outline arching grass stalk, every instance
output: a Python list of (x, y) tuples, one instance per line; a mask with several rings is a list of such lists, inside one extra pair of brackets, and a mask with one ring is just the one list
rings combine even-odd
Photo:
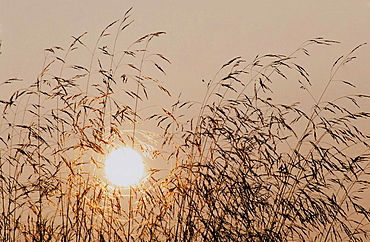
[[(272, 54), (258, 56), (249, 63), (237, 56), (222, 66), (211, 81), (205, 83), (207, 91), (199, 107), (192, 102), (179, 100), (169, 107), (156, 105), (149, 98), (147, 84), (152, 84), (166, 95), (170, 93), (159, 83), (158, 78), (146, 75), (147, 65), (152, 65), (161, 75), (166, 73), (158, 62), (171, 63), (165, 56), (149, 51), (149, 42), (165, 32), (151, 33), (140, 38), (125, 49), (120, 48), (120, 36), (131, 25), (129, 8), (121, 20), (112, 21), (100, 34), (92, 49), (85, 44), (86, 33), (74, 38), (69, 48), (53, 47), (46, 50), (45, 66), (35, 83), (14, 93), (8, 100), (1, 100), (2, 116), (0, 131), (1, 200), (0, 235), (2, 240), (11, 241), (279, 241), (318, 241), (339, 240), (366, 241), (369, 229), (368, 207), (361, 200), (369, 186), (369, 132), (352, 121), (368, 120), (370, 113), (358, 102), (368, 103), (370, 95), (364, 94), (344, 96), (324, 102), (324, 97), (343, 65), (354, 59), (353, 54), (357, 47), (346, 56), (340, 57), (333, 65), (329, 80), (319, 97), (315, 97), (308, 87), (317, 84), (310, 80), (308, 72), (299, 64), (297, 54), (301, 52), (309, 56), (308, 47), (315, 44), (328, 45), (339, 42), (320, 38), (308, 40), (290, 55)], [(130, 144), (153, 157), (164, 157), (163, 163), (171, 166), (170, 172), (160, 173), (168, 168), (151, 169), (145, 182), (126, 191), (110, 185), (103, 173), (104, 157), (115, 146), (125, 146)], [(297, 77), (300, 88), (306, 90), (313, 107), (307, 111), (298, 104), (277, 104), (273, 95), (274, 86), (282, 79), (295, 81)], [(162, 132), (157, 134), (164, 150), (156, 150), (151, 145), (152, 136), (142, 126), (147, 126)], [(88, 68), (74, 62), (71, 53), (79, 51), (82, 46), (88, 62)], [(158, 113), (146, 114), (149, 107), (158, 107)], [(346, 86), (355, 86), (346, 80)], [(342, 100), (351, 101), (352, 106)]]

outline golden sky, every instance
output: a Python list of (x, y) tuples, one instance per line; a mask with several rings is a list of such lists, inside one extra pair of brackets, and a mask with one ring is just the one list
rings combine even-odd
[[(166, 31), (167, 35), (155, 41), (151, 48), (168, 57), (172, 62), (172, 66), (166, 66), (167, 75), (162, 79), (174, 94), (181, 90), (186, 97), (192, 98), (193, 94), (199, 94), (205, 90), (200, 88), (195, 91), (193, 87), (200, 84), (201, 79), (211, 79), (221, 65), (236, 56), (241, 56), (250, 62), (257, 54), (262, 55), (267, 53), (288, 54), (292, 52), (305, 40), (321, 36), (325, 38), (341, 41), (340, 45), (327, 48), (323, 47), (312, 49), (311, 58), (303, 61), (314, 79), (320, 83), (320, 79), (327, 78), (330, 67), (337, 57), (348, 52), (357, 45), (366, 42), (370, 42), (370, 6), (368, 0), (283, 0), (279, 1), (265, 0), (230, 0), (226, 1), (214, 0), (199, 1), (195, 0), (178, 1), (168, 0), (109, 0), (105, 1), (77, 0), (35, 0), (31, 1), (13, 0), (0, 0), (0, 38), (3, 44), (0, 59), (0, 80), (15, 77), (33, 81), (41, 70), (44, 57), (43, 49), (54, 46), (68, 47), (72, 40), (71, 36), (78, 36), (87, 30), (88, 34), (84, 39), (87, 44), (93, 45), (98, 35), (106, 25), (121, 17), (127, 9), (133, 6), (132, 18), (135, 22), (126, 33), (126, 45), (145, 34), (157, 31)], [(370, 69), (370, 46), (368, 44), (358, 53), (359, 59), (345, 74), (361, 87), (369, 89)]]
[[(2, 43), (0, 59), (0, 100), (7, 99), (11, 94), (13, 86), (1, 85), (2, 82), (10, 78), (20, 78), (26, 80), (24, 86), (34, 83), (42, 70), (45, 59), (45, 49), (55, 46), (60, 46), (67, 49), (73, 40), (72, 36), (78, 36), (87, 31), (87, 35), (83, 37), (83, 43), (92, 48), (104, 28), (115, 20), (122, 18), (125, 12), (132, 6), (131, 19), (135, 21), (119, 38), (119, 46), (128, 46), (142, 36), (159, 31), (164, 31), (168, 34), (152, 40), (149, 49), (162, 54), (173, 62), (163, 66), (168, 75), (160, 75), (160, 79), (173, 96), (171, 102), (156, 96), (150, 98), (145, 104), (149, 103), (149, 107), (136, 105), (138, 98), (131, 98), (132, 105), (138, 113), (152, 112), (152, 108), (157, 104), (169, 110), (181, 91), (183, 100), (202, 100), (207, 87), (201, 80), (211, 80), (222, 65), (235, 57), (240, 56), (248, 62), (252, 62), (256, 55), (273, 54), (281, 54), (288, 55), (296, 50), (304, 41), (318, 37), (342, 42), (332, 46), (309, 46), (310, 56), (299, 53), (296, 60), (309, 72), (312, 85), (311, 94), (300, 88), (296, 80), (285, 80), (276, 74), (278, 81), (273, 88), (272, 104), (289, 104), (299, 101), (304, 108), (309, 109), (315, 104), (314, 100), (326, 101), (334, 99), (341, 95), (355, 93), (370, 94), (370, 0), (129, 0), (0, 0), (0, 39)], [(339, 56), (345, 55), (357, 46), (365, 42), (369, 42), (354, 54), (359, 58), (341, 68), (337, 75), (341, 82), (330, 82), (330, 69)], [(159, 175), (166, 174), (171, 164), (160, 163), (155, 160), (147, 163), (149, 168), (162, 169)], [(76, 64), (86, 62), (86, 50), (70, 54)], [(34, 122), (26, 119), (26, 115), (17, 115), (24, 106), (18, 105), (14, 110), (14, 123), (20, 119), (24, 122)], [(370, 134), (370, 127), (367, 119), (357, 126), (366, 134)], [(134, 121), (132, 136), (136, 138), (137, 133), (145, 124), (137, 127)], [(331, 84), (324, 100), (320, 96), (328, 82)], [(350, 82), (357, 86), (357, 91), (343, 84), (342, 80)], [(367, 104), (360, 108), (370, 112), (369, 98)], [(18, 143), (12, 138), (10, 147), (16, 147)], [(195, 117), (203, 111), (196, 110), (190, 117)], [(325, 142), (324, 135), (317, 140), (321, 144)], [(163, 108), (158, 110), (167, 114), (171, 112)], [(141, 130), (149, 130), (154, 127), (145, 127)], [(130, 129), (121, 131), (132, 134)], [(362, 152), (355, 150), (354, 155)], [(303, 139), (298, 142), (300, 148)], [(81, 110), (87, 107), (80, 105)], [(58, 155), (53, 149), (53, 155)], [(45, 105), (39, 100), (38, 104)], [(40, 130), (40, 117), (38, 123)]]

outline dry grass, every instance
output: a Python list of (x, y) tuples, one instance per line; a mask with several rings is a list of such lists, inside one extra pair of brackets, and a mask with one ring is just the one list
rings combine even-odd
[[(158, 90), (165, 95), (170, 95), (157, 78), (144, 75), (146, 68), (155, 67), (160, 75), (165, 74), (162, 66), (170, 62), (164, 55), (148, 51), (149, 43), (165, 32), (152, 33), (141, 38), (124, 50), (120, 49), (120, 36), (131, 23), (129, 9), (122, 19), (113, 22), (102, 31), (93, 50), (84, 44), (83, 39), (86, 34), (76, 37), (68, 48), (54, 47), (45, 50), (47, 54), (43, 70), (35, 82), (27, 88), (16, 91), (9, 100), (2, 100), (2, 120), (0, 128), (0, 177), (1, 189), (0, 238), (4, 241), (340, 241), (366, 241), (368, 237), (369, 208), (364, 200), (369, 184), (369, 135), (355, 124), (359, 120), (368, 120), (370, 114), (362, 110), (360, 104), (369, 104), (368, 94), (338, 97), (334, 100), (325, 100), (325, 94), (337, 77), (338, 70), (354, 59), (354, 53), (360, 46), (333, 63), (330, 77), (322, 93), (315, 99), (310, 90), (311, 81), (305, 69), (296, 62), (295, 56), (302, 52), (308, 55), (310, 45), (332, 45), (338, 42), (319, 38), (308, 40), (290, 55), (268, 55), (257, 57), (250, 63), (238, 57), (223, 65), (213, 80), (206, 82), (207, 92), (202, 104), (179, 100), (170, 107), (161, 107), (147, 117), (138, 110), (150, 105), (149, 93)], [(157, 178), (155, 169), (150, 171), (146, 183), (130, 189), (130, 197), (127, 190), (111, 187), (100, 174), (103, 164), (101, 157), (108, 152), (112, 144), (134, 146), (153, 158), (162, 155), (172, 166), (168, 176)], [(312, 108), (307, 111), (301, 110), (298, 104), (276, 104), (269, 96), (276, 79), (295, 80), (298, 75), (302, 81), (297, 83), (313, 97)], [(76, 53), (87, 53), (87, 66), (70, 62)], [(162, 131), (155, 134), (145, 131), (142, 126), (152, 124)], [(3, 88), (17, 80), (3, 82)], [(342, 84), (351, 87), (352, 83), (346, 81)], [(189, 118), (184, 112), (196, 114)], [(154, 140), (160, 141), (158, 151)]]

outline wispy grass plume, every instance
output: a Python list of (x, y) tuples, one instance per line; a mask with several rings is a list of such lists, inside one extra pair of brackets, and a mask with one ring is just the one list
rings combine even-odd
[[(55, 46), (44, 50), (47, 54), (42, 71), (32, 84), (13, 93), (9, 99), (1, 100), (0, 151), (0, 239), (4, 241), (340, 241), (367, 241), (369, 236), (369, 205), (366, 201), (369, 185), (369, 133), (359, 122), (367, 122), (370, 114), (364, 107), (368, 106), (370, 97), (366, 92), (328, 99), (327, 92), (339, 78), (338, 70), (353, 61), (360, 45), (336, 60), (331, 68), (331, 74), (319, 94), (311, 92), (310, 86), (315, 84), (303, 66), (299, 65), (297, 55), (302, 52), (310, 58), (309, 49), (311, 45), (333, 45), (339, 42), (320, 38), (309, 39), (290, 55), (270, 54), (255, 57), (250, 63), (238, 56), (224, 64), (212, 80), (202, 82), (208, 88), (201, 103), (179, 100), (172, 105), (160, 107), (149, 114), (145, 108), (153, 106), (151, 92), (163, 97), (171, 95), (159, 79), (166, 74), (165, 66), (171, 62), (162, 54), (150, 51), (150, 43), (165, 32), (155, 32), (139, 38), (126, 48), (122, 47), (125, 31), (132, 23), (129, 9), (121, 19), (114, 21), (103, 29), (92, 49), (84, 43), (87, 33), (74, 37), (69, 47)], [(113, 186), (103, 177), (104, 157), (115, 146), (130, 146), (140, 150), (150, 158), (161, 157), (170, 169), (162, 174), (160, 169), (150, 169), (145, 181), (127, 190)], [(298, 78), (298, 88), (305, 90), (312, 101), (311, 109), (303, 109), (299, 103), (277, 103), (271, 98), (274, 87), (282, 79), (292, 82)], [(83, 63), (74, 63), (75, 54), (86, 56)], [(355, 85), (346, 79), (341, 85), (355, 90)], [(0, 84), (5, 88), (20, 79), (11, 79)], [(147, 68), (158, 71), (151, 76), (147, 75)], [(143, 127), (151, 127), (158, 133), (149, 132)]]

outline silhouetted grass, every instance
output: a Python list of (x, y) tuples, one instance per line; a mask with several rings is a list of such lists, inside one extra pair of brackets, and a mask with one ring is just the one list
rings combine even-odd
[[(127, 48), (121, 49), (122, 34), (131, 23), (129, 9), (122, 19), (112, 22), (101, 33), (93, 49), (85, 45), (83, 39), (86, 33), (76, 37), (67, 49), (57, 46), (45, 50), (48, 54), (42, 71), (35, 82), (28, 87), (17, 91), (7, 100), (2, 100), (2, 119), (0, 133), (0, 172), (1, 191), (0, 238), (4, 241), (340, 241), (364, 241), (368, 240), (369, 206), (364, 198), (369, 187), (369, 134), (357, 125), (357, 120), (367, 120), (370, 114), (361, 108), (360, 103), (367, 105), (369, 97), (366, 93), (337, 97), (329, 101), (325, 95), (333, 82), (339, 80), (338, 70), (354, 59), (354, 53), (361, 45), (335, 61), (321, 94), (310, 93), (311, 80), (308, 72), (298, 64), (296, 56), (302, 52), (309, 56), (308, 48), (312, 45), (331, 45), (339, 42), (320, 38), (308, 40), (289, 56), (270, 54), (257, 57), (249, 63), (240, 57), (236, 57), (223, 65), (212, 80), (205, 82), (207, 91), (201, 103), (180, 100), (168, 107), (160, 107), (145, 117), (140, 107), (151, 107), (150, 93), (170, 95), (157, 78), (145, 75), (146, 68), (156, 67), (159, 75), (165, 74), (163, 65), (170, 62), (164, 55), (149, 51), (149, 43), (165, 32), (157, 32), (143, 36)], [(102, 175), (103, 158), (113, 146), (131, 146), (144, 152), (148, 158), (163, 157), (171, 168), (167, 176), (158, 177), (156, 169), (151, 169), (145, 181), (129, 190), (111, 186)], [(299, 87), (307, 91), (313, 100), (311, 110), (302, 110), (299, 103), (277, 104), (270, 95), (279, 78), (295, 82), (297, 75)], [(86, 55), (86, 64), (73, 63), (74, 54)], [(144, 130), (144, 125), (155, 127), (162, 132), (154, 133)], [(355, 87), (350, 81), (342, 81), (344, 86)], [(4, 81), (2, 88), (17, 80)]]

